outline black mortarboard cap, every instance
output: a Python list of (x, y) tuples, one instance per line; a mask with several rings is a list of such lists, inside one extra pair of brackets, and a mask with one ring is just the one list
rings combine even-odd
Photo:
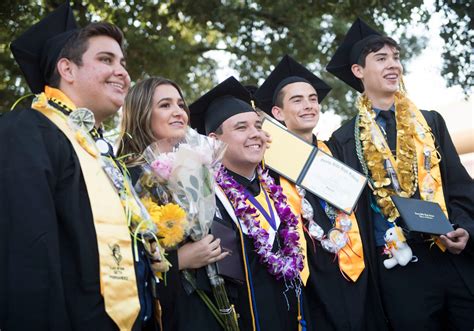
[(289, 84), (297, 82), (305, 82), (313, 86), (317, 92), (318, 96), (318, 101), (321, 102), (330, 91), (332, 88), (302, 65), (286, 54), (258, 90), (254, 93), (258, 107), (273, 117), (271, 110), (275, 103), (278, 94), (282, 88)]
[(190, 123), (192, 128), (196, 129), (199, 133), (206, 134), (213, 132), (226, 120), (231, 117), (240, 113), (249, 112), (253, 112), (254, 110), (251, 105), (251, 96), (249, 92), (238, 80), (231, 76), (201, 97), (189, 106), (191, 117)]
[(253, 100), (253, 97), (258, 89), (258, 86), (254, 85), (244, 85), (244, 86), (250, 94), (250, 95)]
[(15, 40), (11, 43), (10, 47), (16, 61), (19, 65), (28, 84), (33, 93), (38, 93), (42, 92), (53, 72), (62, 49), (71, 36), (76, 32), (78, 27), (76, 23), (68, 1), (31, 27)]
[(375, 37), (381, 36), (381, 34), (369, 26), (359, 18), (357, 18), (348, 31), (343, 41), (339, 46), (326, 68), (326, 70), (334, 75), (361, 93), (363, 92), (363, 87), (361, 81), (353, 75), (351, 67), (358, 62), (360, 55), (365, 46)]

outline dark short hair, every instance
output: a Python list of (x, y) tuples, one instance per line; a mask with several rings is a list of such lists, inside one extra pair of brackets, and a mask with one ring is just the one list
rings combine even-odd
[[(121, 30), (116, 25), (106, 22), (97, 22), (95, 23), (91, 23), (76, 32), (67, 42), (61, 51), (58, 57), (58, 61), (62, 58), (67, 58), (78, 66), (82, 66), (82, 59), (83, 55), (87, 50), (89, 46), (88, 42), (90, 38), (98, 36), (106, 36), (112, 38), (119, 44), (123, 53), (124, 50), (123, 44), (124, 42), (124, 36)], [(55, 88), (59, 87), (60, 76), (56, 66), (48, 81), (48, 85)]]
[(278, 108), (283, 108), (283, 103), (285, 94), (283, 90), (285, 89), (283, 87), (277, 94), (276, 98), (275, 99), (275, 106), (280, 107)]
[(381, 49), (386, 45), (395, 48), (399, 51), (400, 51), (400, 47), (398, 43), (393, 39), (387, 36), (377, 36), (369, 41), (362, 50), (358, 60), (357, 64), (363, 67), (365, 67), (366, 62), (366, 58), (368, 54), (379, 51)]
[(217, 135), (222, 135), (223, 133), (223, 129), (222, 124), (218, 126), (213, 132)]

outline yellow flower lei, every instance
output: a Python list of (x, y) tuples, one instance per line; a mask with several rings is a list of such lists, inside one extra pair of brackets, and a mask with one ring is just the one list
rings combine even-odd
[[(359, 97), (357, 104), (359, 111), (359, 120), (360, 140), (362, 144), (363, 155), (373, 180), (373, 194), (375, 195), (377, 203), (383, 213), (391, 223), (400, 216), (392, 201), (390, 196), (396, 194), (403, 197), (411, 197), (415, 192), (417, 188), (417, 173), (415, 137), (415, 116), (410, 110), (410, 103), (403, 93), (397, 92), (395, 95), (395, 102), (397, 129), (397, 144), (396, 159), (394, 159), (390, 149), (375, 121), (375, 113), (372, 109), (371, 103), (366, 94), (364, 94)], [(394, 188), (390, 188), (391, 181), (384, 166), (384, 160), (389, 160), (392, 164), (397, 176), (400, 186), (400, 192), (395, 192)]]

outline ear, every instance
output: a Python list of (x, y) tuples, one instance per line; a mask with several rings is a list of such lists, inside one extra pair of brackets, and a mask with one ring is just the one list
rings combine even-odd
[(62, 80), (68, 83), (72, 83), (74, 80), (74, 70), (75, 64), (70, 61), (70, 60), (66, 58), (62, 58), (58, 61), (57, 65), (57, 69), (60, 76)]
[(215, 132), (212, 132), (208, 134), (208, 138), (209, 137), (213, 139), (218, 140), (218, 138)]
[(361, 65), (357, 64), (354, 64), (351, 66), (351, 70), (355, 77), (362, 79), (363, 77), (363, 69), (364, 69)]
[(276, 119), (280, 121), (284, 121), (284, 114), (282, 108), (281, 108), (277, 106), (273, 106), (272, 110), (272, 114)]

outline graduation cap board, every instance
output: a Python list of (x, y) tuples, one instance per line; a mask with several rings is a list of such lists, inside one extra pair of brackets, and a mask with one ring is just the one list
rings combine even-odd
[(190, 123), (192, 128), (196, 129), (201, 134), (208, 134), (215, 131), (225, 120), (240, 113), (249, 112), (255, 112), (251, 105), (252, 100), (249, 91), (232, 76), (231, 76), (201, 97), (189, 106), (191, 117)]
[(347, 214), (351, 214), (367, 182), (366, 177), (333, 157), (325, 153), (312, 144), (308, 143), (293, 133), (269, 115), (265, 114), (263, 121), (262, 128), (272, 136), (272, 142), (265, 154), (265, 165), (289, 180), (311, 192)]
[(392, 196), (391, 198), (401, 216), (402, 223), (404, 224), (409, 231), (437, 235), (444, 235), (454, 230), (452, 225), (447, 218), (438, 203), (416, 199), (410, 198), (405, 198), (397, 196)]
[(66, 2), (40, 21), (31, 27), (15, 40), (11, 43), (10, 47), (14, 57), (20, 68), (33, 94), (42, 92), (49, 79), (54, 71), (60, 52), (66, 43), (78, 29), (72, 10), (68, 2)]
[(377, 37), (382, 36), (382, 34), (372, 28), (359, 18), (357, 18), (348, 31), (343, 41), (339, 46), (325, 69), (334, 75), (356, 90), (362, 93), (363, 91), (363, 87), (361, 81), (353, 75), (351, 68), (353, 64), (357, 63), (360, 55), (367, 43)]
[(285, 55), (258, 90), (254, 94), (257, 101), (257, 105), (266, 113), (272, 116), (271, 110), (275, 103), (278, 94), (286, 85), (297, 82), (305, 82), (313, 86), (318, 95), (318, 100), (321, 104), (322, 101), (330, 91), (332, 88), (302, 65), (288, 55)]

